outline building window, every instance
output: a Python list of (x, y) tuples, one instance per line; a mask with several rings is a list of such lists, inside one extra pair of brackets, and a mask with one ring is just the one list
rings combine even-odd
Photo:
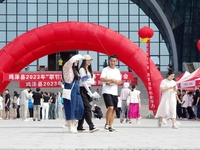
[[(118, 0), (100, 0), (59, 0), (55, 1), (45, 0), (22, 0), (14, 1), (6, 1), (0, 4), (0, 49), (13, 39), (31, 29), (45, 25), (49, 23), (65, 21), (74, 21), (89, 22), (97, 24), (102, 26), (107, 27), (125, 36), (139, 46), (145, 51), (146, 47), (145, 44), (140, 43), (140, 39), (138, 36), (138, 31), (141, 27), (145, 26), (149, 26), (153, 29), (155, 33), (151, 40), (151, 55), (157, 57), (162, 57), (158, 59), (161, 71), (165, 71), (166, 65), (168, 65), (171, 56), (168, 50), (167, 44), (162, 40), (161, 35), (157, 27), (147, 15), (135, 4), (130, 1)], [(100, 56), (97, 60), (93, 62), (94, 68), (98, 69), (94, 71), (101, 71), (103, 67), (103, 63), (105, 59), (108, 59), (108, 55), (96, 53), (96, 56)], [(118, 66), (121, 71), (127, 71), (127, 67), (123, 63), (119, 62)], [(35, 64), (31, 64), (30, 70), (34, 70), (33, 67), (37, 68), (38, 62)]]

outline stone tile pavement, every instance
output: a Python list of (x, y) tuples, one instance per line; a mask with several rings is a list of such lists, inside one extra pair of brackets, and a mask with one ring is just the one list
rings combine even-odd
[[(71, 134), (66, 131), (68, 130), (61, 127), (66, 122), (60, 119), (52, 120), (43, 120), (40, 122), (34, 122), (31, 120), (28, 122), (24, 122), (20, 120), (0, 120), (0, 150), (9, 150), (13, 149), (22, 150), (30, 149), (35, 150), (44, 150), (42, 149), (51, 150), (78, 149), (79, 150), (88, 149), (92, 150), (94, 149), (101, 150), (106, 149), (113, 150), (130, 149), (145, 150), (149, 149), (160, 150), (184, 150), (189, 149), (200, 150), (200, 121), (180, 121), (179, 129), (172, 129), (170, 120), (167, 125), (163, 125), (161, 129), (157, 127), (157, 119), (141, 119), (139, 124), (131, 123), (133, 124), (120, 123), (119, 119), (115, 119), (114, 126), (118, 131), (116, 132), (109, 132), (104, 129), (105, 120), (104, 118), (100, 120), (93, 120), (95, 125), (101, 129), (97, 132), (93, 133), (85, 133)], [(88, 128), (87, 124), (85, 122), (85, 128)]]

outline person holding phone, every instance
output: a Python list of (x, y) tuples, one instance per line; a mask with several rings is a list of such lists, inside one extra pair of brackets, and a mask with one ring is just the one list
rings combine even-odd
[(170, 71), (167, 75), (167, 78), (162, 80), (160, 84), (160, 89), (162, 93), (161, 100), (155, 117), (158, 118), (158, 127), (161, 127), (163, 119), (164, 118), (173, 120), (172, 121), (172, 129), (178, 129), (178, 126), (175, 124), (176, 120), (176, 97), (177, 89), (176, 82), (173, 80), (175, 76), (174, 72)]

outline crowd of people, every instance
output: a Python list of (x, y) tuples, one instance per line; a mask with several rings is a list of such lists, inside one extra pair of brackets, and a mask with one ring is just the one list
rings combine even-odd
[[(91, 63), (92, 59), (90, 55), (87, 54), (83, 56), (79, 54), (72, 56), (70, 54), (68, 61), (63, 65), (62, 70), (63, 78), (63, 82), (62, 88), (68, 90), (63, 90), (63, 96), (58, 92), (57, 94), (48, 92), (42, 92), (40, 88), (36, 88), (36, 91), (32, 91), (31, 87), (27, 86), (19, 95), (15, 90), (13, 98), (10, 96), (9, 89), (5, 89), (4, 104), (3, 106), (3, 96), (0, 97), (0, 116), (2, 119), (2, 111), (4, 106), (6, 114), (5, 119), (11, 119), (9, 114), (11, 103), (14, 111), (14, 119), (20, 118), (24, 121), (29, 121), (27, 113), (29, 110), (29, 117), (34, 119), (32, 121), (41, 121), (41, 119), (48, 119), (65, 118), (67, 122), (65, 126), (68, 128), (70, 133), (84, 132), (88, 132), (84, 127), (84, 120), (86, 121), (89, 127), (89, 132), (95, 132), (99, 130), (99, 128), (95, 126), (92, 120), (92, 111), (96, 118), (101, 119), (103, 115), (99, 106), (95, 106), (93, 112), (92, 107), (90, 102), (94, 99), (98, 100), (100, 97), (94, 97), (94, 93), (91, 92), (91, 85), (94, 84), (94, 80), (95, 76), (92, 71), (92, 67)], [(118, 85), (121, 84), (121, 75), (119, 70), (115, 66), (117, 63), (118, 59), (116, 55), (111, 55), (109, 58), (109, 66), (105, 66), (100, 77), (102, 82), (103, 82), (102, 93), (107, 109), (106, 116), (105, 129), (111, 132), (116, 130), (112, 126), (114, 119), (115, 115), (115, 111), (117, 108), (118, 96)], [(70, 91), (70, 97), (64, 97), (65, 92)], [(82, 59), (82, 63), (78, 69), (78, 61)], [(64, 111), (64, 117), (62, 114), (62, 107)], [(95, 92), (98, 93), (99, 89)]]
[(177, 118), (180, 119), (186, 120), (190, 119), (199, 120), (200, 116), (200, 93), (199, 89), (196, 89), (196, 91), (194, 93), (189, 91), (183, 90), (178, 89), (177, 95), (176, 99), (177, 97)]
[[(61, 93), (59, 91), (56, 95), (54, 92), (43, 92), (39, 89), (41, 88), (36, 88), (36, 91), (32, 91), (30, 87), (28, 85), (19, 95), (17, 91), (13, 91), (13, 96), (11, 97), (8, 89), (5, 90), (5, 98), (3, 98), (3, 95), (0, 95), (0, 119), (2, 119), (2, 110), (5, 109), (5, 120), (12, 119), (20, 119), (20, 117), (23, 121), (27, 121), (31, 120), (27, 118), (30, 118), (34, 120), (32, 121), (36, 121), (36, 117), (37, 117), (37, 121), (40, 121), (42, 119), (54, 119), (58, 118), (60, 119), (64, 118), (63, 113), (63, 100), (61, 96)], [(13, 118), (10, 118), (10, 108), (14, 109), (13, 110)]]
[[(68, 61), (63, 65), (62, 70), (63, 78), (62, 83), (63, 91), (63, 95), (59, 92), (55, 94), (54, 92), (42, 92), (40, 88), (36, 88), (36, 91), (32, 91), (28, 85), (19, 95), (15, 90), (12, 97), (10, 96), (9, 89), (5, 89), (5, 96), (0, 95), (0, 117), (2, 120), (2, 110), (5, 109), (5, 119), (10, 119), (10, 106), (12, 106), (14, 113), (13, 119), (21, 118), (24, 121), (30, 121), (27, 118), (27, 110), (29, 113), (29, 117), (33, 119), (33, 121), (41, 121), (41, 119), (50, 119), (63, 118), (67, 121), (64, 126), (70, 133), (87, 132), (95, 132), (100, 129), (96, 126), (95, 126), (92, 120), (92, 111), (94, 114), (95, 118), (101, 119), (103, 115), (99, 106), (95, 105), (93, 111), (92, 108), (91, 101), (95, 99), (98, 100), (91, 91), (91, 86), (94, 82), (95, 75), (93, 73), (91, 63), (93, 59), (87, 54), (83, 56), (79, 54), (75, 55), (70, 55)], [(102, 84), (102, 95), (107, 109), (106, 114), (106, 120), (104, 128), (110, 132), (117, 131), (113, 128), (113, 124), (116, 114), (120, 119), (121, 124), (125, 121), (131, 123), (134, 118), (138, 124), (139, 123), (141, 102), (140, 95), (140, 91), (136, 89), (136, 85), (134, 83), (129, 90), (130, 83), (126, 82), (125, 81), (119, 97), (118, 92), (118, 85), (122, 84), (120, 71), (115, 67), (119, 58), (115, 55), (110, 55), (108, 61), (108, 66), (105, 66), (102, 71), (100, 77)], [(176, 82), (173, 80), (175, 75), (171, 70), (167, 76), (167, 78), (161, 81), (160, 88), (162, 94), (160, 103), (155, 117), (158, 118), (158, 125), (160, 128), (165, 118), (172, 120), (172, 128), (177, 130), (176, 118), (183, 119), (198, 119), (200, 110), (200, 101), (199, 103), (200, 93), (198, 88), (194, 94), (191, 92), (181, 91), (177, 89)], [(88, 125), (89, 131), (84, 128), (84, 120)], [(78, 62), (81, 60), (83, 61), (78, 69)], [(99, 93), (99, 89), (95, 92)], [(71, 96), (66, 97), (66, 94)], [(3, 100), (5, 104), (3, 106)]]

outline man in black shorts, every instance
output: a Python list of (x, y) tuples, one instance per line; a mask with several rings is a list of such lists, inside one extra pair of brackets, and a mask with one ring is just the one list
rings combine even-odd
[(118, 85), (122, 84), (121, 83), (121, 75), (119, 69), (118, 70), (115, 66), (117, 63), (118, 59), (116, 55), (111, 55), (109, 58), (109, 66), (103, 68), (100, 78), (103, 83), (102, 92), (105, 104), (107, 108), (106, 117), (106, 123), (104, 128), (107, 130), (109, 130), (111, 132), (115, 131), (115, 130), (112, 126), (115, 116), (115, 111), (117, 110), (118, 96)]
[(5, 91), (5, 109), (6, 115), (5, 119), (9, 119), (9, 115), (10, 101), (10, 96), (9, 91), (7, 88)]

